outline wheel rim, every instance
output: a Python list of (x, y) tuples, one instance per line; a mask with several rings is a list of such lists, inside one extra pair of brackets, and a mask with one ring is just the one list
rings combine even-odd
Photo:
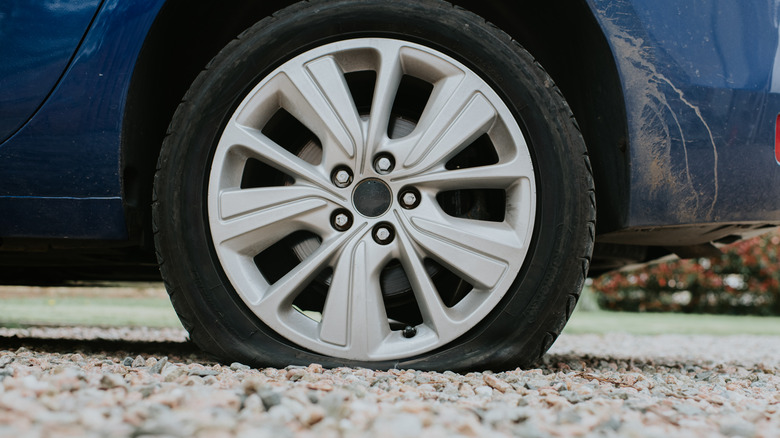
[(251, 90), (231, 116), (216, 147), (208, 184), (208, 216), (211, 238), (223, 271), (243, 302), (266, 325), (295, 344), (320, 354), (348, 359), (370, 361), (404, 358), (431, 351), (461, 336), (485, 318), (507, 294), (526, 257), (536, 215), (534, 169), (523, 134), (509, 109), (487, 83), (460, 62), (431, 48), (400, 40), (366, 38), (341, 41), (312, 49), (282, 64)]

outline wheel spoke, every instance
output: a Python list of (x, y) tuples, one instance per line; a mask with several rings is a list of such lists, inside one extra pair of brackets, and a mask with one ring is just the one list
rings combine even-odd
[(399, 239), (401, 254), (400, 259), (403, 267), (406, 272), (425, 323), (440, 336), (452, 331), (457, 323), (444, 304), (438, 292), (413, 245), (404, 233), (399, 233)]
[(489, 289), (496, 285), (513, 259), (523, 246), (522, 242), (507, 224), (468, 220), (438, 215), (435, 220), (430, 220), (435, 215), (429, 214), (424, 217), (415, 215), (410, 217), (404, 226), (406, 232), (436, 260), (476, 287), (482, 289)]
[[(301, 67), (294, 65), (284, 71), (291, 83), (284, 92), (290, 103), (284, 107), (300, 120), (310, 122), (312, 131), (325, 143), (327, 138), (326, 133), (335, 139), (344, 159), (354, 159), (356, 151), (363, 149), (363, 135), (359, 116), (353, 101), (343, 73), (332, 57), (328, 56), (306, 63)], [(336, 152), (329, 149), (330, 154)]]
[(295, 185), (291, 186), (268, 187), (244, 189), (230, 189), (222, 191), (219, 196), (220, 219), (228, 220), (236, 216), (244, 216), (254, 212), (293, 203), (300, 200), (309, 199), (313, 200), (318, 199), (337, 203), (339, 200), (320, 189), (310, 186)]
[[(399, 47), (395, 44), (379, 40), (374, 47), (378, 50), (380, 58), (370, 116), (367, 138), (366, 156), (371, 157), (376, 150), (387, 138), (387, 131), (396, 94), (403, 75)], [(363, 166), (367, 165), (364, 158)]]
[(256, 158), (265, 163), (297, 179), (301, 179), (318, 186), (335, 195), (340, 197), (333, 189), (327, 177), (321, 174), (316, 167), (289, 152), (271, 140), (259, 130), (235, 123), (231, 123), (226, 127), (220, 143), (232, 148), (241, 148), (245, 155)]
[(452, 170), (440, 170), (433, 172), (426, 172), (406, 178), (398, 178), (406, 184), (432, 188), (442, 191), (460, 189), (501, 188), (505, 189), (513, 185), (521, 178), (528, 178), (533, 176), (533, 169), (529, 160), (515, 159), (511, 162), (492, 165)]
[(350, 232), (341, 234), (335, 238), (325, 241), (310, 255), (297, 266), (268, 288), (259, 302), (254, 306), (257, 311), (275, 318), (279, 315), (289, 311), (295, 298), (333, 259), (338, 252), (362, 227), (357, 227)]
[(323, 199), (304, 199), (258, 210), (226, 221), (218, 220), (212, 221), (212, 237), (215, 243), (228, 247), (234, 251), (250, 255), (256, 254), (287, 235), (317, 221), (321, 221), (324, 214), (327, 218), (327, 212), (322, 213), (321, 210), (329, 204)]
[(336, 265), (323, 312), (323, 317), (320, 328), (320, 339), (331, 344), (342, 346), (349, 345), (350, 355), (356, 357), (368, 357), (373, 350), (377, 349), (390, 332), (388, 320), (384, 307), (382, 293), (379, 282), (379, 273), (385, 258), (377, 250), (377, 246), (368, 238), (364, 238), (345, 248)]
[(487, 131), (497, 116), (495, 108), (480, 91), (473, 78), (456, 75), (448, 78), (435, 88), (430, 101), (423, 113), (417, 129), (421, 129), (423, 133), (408, 152), (403, 161), (403, 165), (407, 172), (416, 173), (436, 165), (443, 164)]

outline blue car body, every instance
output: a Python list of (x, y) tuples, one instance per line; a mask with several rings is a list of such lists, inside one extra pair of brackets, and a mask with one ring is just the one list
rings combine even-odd
[[(606, 261), (630, 249), (623, 262), (644, 261), (670, 251), (691, 255), (682, 248), (696, 248), (780, 224), (780, 172), (775, 137), (780, 104), (780, 2), (773, 0), (732, 1), (586, 0), (563, 12), (541, 5), (512, 5), (507, 2), (458, 2), (491, 20), (522, 43), (549, 71), (569, 101), (582, 128), (593, 161), (599, 210), (594, 271), (615, 267), (608, 261), (598, 265), (600, 251)], [(43, 1), (0, 0), (0, 254), (29, 254), (30, 242), (43, 242), (46, 249), (71, 245), (80, 248), (144, 248), (150, 247), (148, 211), (156, 154), (169, 119), (189, 83), (216, 51), (247, 26), (286, 4), (282, 1), (244, 2), (222, 7), (199, 2), (152, 0), (77, 0)], [(34, 264), (34, 256), (18, 264)]]

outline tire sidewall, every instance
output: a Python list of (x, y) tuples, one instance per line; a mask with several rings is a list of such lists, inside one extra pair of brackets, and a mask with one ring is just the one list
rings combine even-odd
[[(551, 331), (549, 313), (564, 311), (561, 303), (574, 289), (582, 286), (578, 255), (590, 252), (581, 236), (587, 214), (585, 190), (587, 176), (579, 159), (585, 148), (580, 137), (570, 132), (568, 109), (547, 76), (522, 49), (502, 33), (484, 23), (479, 17), (437, 1), (416, 2), (352, 1), (337, 0), (310, 4), (297, 4), (249, 29), (220, 53), (194, 83), (176, 115), (160, 159), (160, 172), (156, 186), (159, 203), (160, 252), (167, 261), (162, 272), (172, 286), (182, 290), (184, 312), (196, 319), (191, 323), (205, 332), (192, 339), (207, 349), (232, 360), (283, 367), (290, 364), (315, 362), (330, 366), (402, 367), (464, 369), (487, 362), (498, 365), (527, 362), (522, 359), (539, 356), (544, 331)], [(220, 265), (210, 237), (207, 215), (207, 190), (211, 159), (225, 125), (248, 92), (269, 73), (286, 61), (310, 49), (337, 40), (370, 36), (404, 39), (436, 49), (460, 61), (480, 75), (502, 97), (523, 130), (534, 162), (537, 193), (537, 208), (534, 235), (520, 273), (501, 302), (483, 321), (462, 337), (435, 351), (404, 360), (365, 363), (327, 357), (298, 347), (272, 331), (250, 311), (230, 285)]]

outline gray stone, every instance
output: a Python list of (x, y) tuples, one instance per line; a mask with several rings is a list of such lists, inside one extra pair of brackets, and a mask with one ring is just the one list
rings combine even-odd
[(153, 374), (159, 374), (168, 362), (168, 360), (167, 356), (160, 359), (149, 368), (149, 372)]
[(274, 390), (267, 388), (258, 390), (258, 394), (261, 399), (266, 410), (269, 410), (273, 407), (279, 405), (282, 401), (282, 396)]
[(132, 365), (133, 367), (138, 368), (143, 367), (146, 365), (146, 361), (144, 360), (142, 356), (139, 355), (133, 360)]
[(100, 381), (100, 389), (111, 389), (117, 387), (123, 387), (125, 384), (125, 382), (121, 375), (111, 373), (103, 375)]
[(1, 357), (0, 358), (0, 368), (4, 368), (8, 365), (12, 363), (14, 361), (14, 357), (10, 355), (5, 355)]
[(208, 376), (215, 376), (220, 374), (220, 371), (211, 369), (200, 368), (196, 368), (194, 369), (189, 369), (188, 374), (191, 376), (205, 377)]

